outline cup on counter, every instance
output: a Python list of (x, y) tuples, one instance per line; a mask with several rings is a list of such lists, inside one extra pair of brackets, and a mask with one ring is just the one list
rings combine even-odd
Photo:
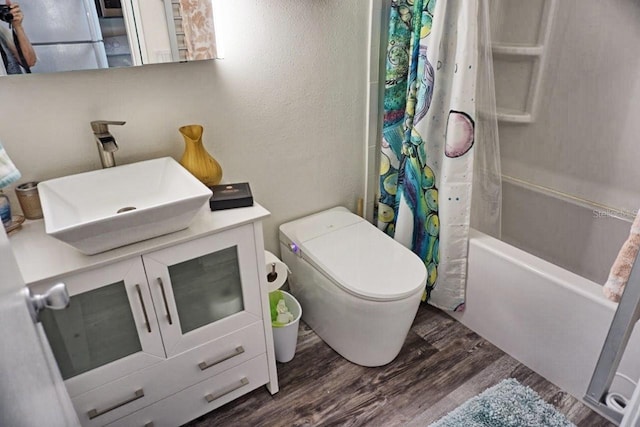
[(37, 187), (38, 182), (32, 181), (17, 186), (15, 190), (18, 200), (23, 212), (24, 217), (27, 219), (38, 219), (43, 218), (43, 214)]

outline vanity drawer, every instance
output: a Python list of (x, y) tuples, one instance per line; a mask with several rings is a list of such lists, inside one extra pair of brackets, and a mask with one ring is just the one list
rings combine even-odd
[(136, 426), (173, 427), (181, 425), (227, 403), (268, 382), (268, 368), (266, 354), (263, 354), (240, 365), (190, 387), (176, 394), (109, 424), (109, 427), (132, 427)]
[(161, 362), (146, 369), (137, 372), (75, 397), (71, 399), (83, 426), (101, 426), (178, 392), (188, 387), (265, 353), (263, 322), (257, 322), (249, 326)]
[[(263, 323), (260, 321), (232, 333), (170, 358), (156, 369), (158, 375), (171, 375), (171, 384), (181, 384), (177, 391), (215, 375), (253, 358), (258, 355), (266, 352)], [(170, 374), (164, 371), (168, 369), (172, 370)]]

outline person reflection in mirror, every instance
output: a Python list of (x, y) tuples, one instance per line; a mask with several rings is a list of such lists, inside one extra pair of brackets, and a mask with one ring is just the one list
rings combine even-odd
[[(7, 74), (22, 74), (24, 69), (34, 66), (37, 60), (35, 52), (24, 30), (23, 25), (24, 16), (18, 4), (7, 0), (5, 5), (9, 6), (10, 14), (14, 17), (8, 22), (0, 22), (0, 46), (2, 57), (2, 62)], [(22, 55), (19, 54), (14, 39), (14, 34), (20, 48)]]

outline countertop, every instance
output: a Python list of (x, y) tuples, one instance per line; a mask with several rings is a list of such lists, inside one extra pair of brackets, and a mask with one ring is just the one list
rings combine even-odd
[(151, 239), (135, 243), (94, 255), (85, 255), (72, 247), (46, 234), (43, 220), (26, 221), (20, 230), (10, 236), (9, 240), (26, 285), (33, 285), (45, 280), (49, 281), (68, 274), (84, 271), (188, 241), (241, 225), (254, 222), (268, 217), (271, 213), (255, 202), (253, 207), (237, 208), (211, 212), (207, 204), (198, 213), (188, 228)]

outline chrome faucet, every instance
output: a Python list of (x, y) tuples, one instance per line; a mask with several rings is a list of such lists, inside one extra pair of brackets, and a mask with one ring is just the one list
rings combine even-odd
[(110, 125), (123, 125), (127, 122), (121, 121), (106, 121), (101, 120), (97, 121), (92, 121), (91, 125), (96, 141), (101, 162), (103, 168), (113, 167), (116, 165), (114, 156), (114, 152), (118, 150), (118, 146), (115, 139), (111, 134), (108, 127)]

